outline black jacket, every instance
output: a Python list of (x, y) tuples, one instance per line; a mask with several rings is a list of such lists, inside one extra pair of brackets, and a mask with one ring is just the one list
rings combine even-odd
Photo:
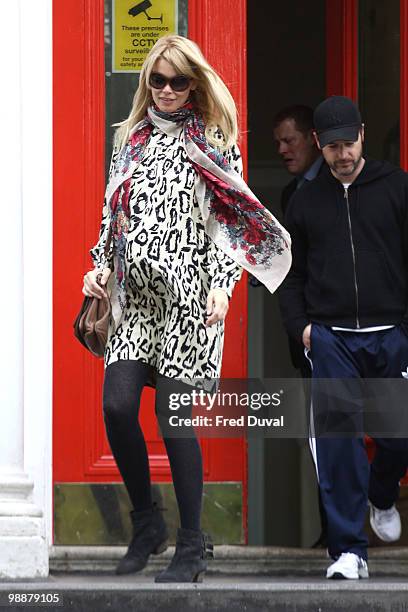
[(328, 167), (324, 168), (318, 177), (300, 190), (292, 198), (285, 217), (285, 224), (292, 237), (293, 266), (278, 293), (283, 319), (288, 332), (297, 340), (301, 340), (303, 329), (310, 322), (354, 328), (401, 323), (406, 313), (408, 302), (408, 174), (386, 162), (367, 160), (360, 174), (348, 189), (348, 198), (343, 186), (331, 173)]
[(286, 215), (287, 208), (289, 203), (291, 199), (294, 195), (297, 189), (297, 181), (295, 177), (283, 188), (281, 195), (281, 199), (280, 204), (284, 215)]
[[(292, 364), (296, 369), (300, 369), (303, 377), (309, 377), (311, 373), (310, 364), (304, 354), (304, 348), (303, 343), (296, 340), (289, 336), (289, 347)], [(281, 195), (281, 208), (284, 215), (285, 216), (289, 204), (291, 200), (298, 188), (298, 180), (294, 177), (283, 189)], [(317, 175), (318, 177), (325, 165), (324, 160), (322, 162)], [(301, 190), (309, 181), (306, 180), (300, 188)]]
[[(281, 193), (281, 198), (280, 202), (282, 211), (285, 216), (286, 214), (287, 208), (291, 200), (298, 188), (298, 182), (297, 178), (293, 178), (283, 189)], [(323, 159), (318, 171), (317, 176), (319, 176), (322, 171), (326, 166)], [(305, 182), (301, 185), (300, 190), (310, 181), (305, 179)]]

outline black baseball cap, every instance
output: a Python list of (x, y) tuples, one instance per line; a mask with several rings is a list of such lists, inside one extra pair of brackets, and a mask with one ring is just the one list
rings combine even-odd
[(337, 140), (344, 140), (354, 142), (358, 140), (359, 133), (362, 127), (362, 119), (358, 107), (350, 98), (342, 96), (331, 96), (319, 104), (314, 111), (314, 125), (321, 148)]

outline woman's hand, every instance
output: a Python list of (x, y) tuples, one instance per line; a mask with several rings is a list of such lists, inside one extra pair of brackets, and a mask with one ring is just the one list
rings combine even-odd
[(207, 310), (206, 327), (208, 327), (219, 321), (224, 320), (228, 310), (229, 306), (229, 302), (227, 294), (224, 290), (215, 288), (210, 290), (207, 300)]
[[(105, 287), (111, 273), (111, 269), (105, 267), (102, 271), (100, 268), (95, 268), (84, 275), (84, 282), (82, 291), (85, 296), (91, 297), (95, 297), (99, 299), (105, 295), (106, 291)], [(97, 281), (97, 278), (100, 274), (101, 278), (100, 279), (100, 285)]]

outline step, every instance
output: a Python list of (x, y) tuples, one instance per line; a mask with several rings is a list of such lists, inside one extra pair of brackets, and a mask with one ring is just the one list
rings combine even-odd
[[(231, 546), (215, 546), (215, 558), (209, 565), (209, 575), (226, 576), (238, 574), (252, 577), (265, 575), (277, 577), (282, 576), (294, 577), (323, 576), (329, 563), (326, 551), (321, 549), (305, 549), (273, 547)], [(124, 554), (127, 548), (98, 546), (90, 547), (75, 547), (53, 546), (50, 555), (50, 569), (54, 572), (101, 572), (113, 574), (118, 561)], [(408, 548), (393, 546), (369, 548), (369, 566), (371, 575), (379, 577), (408, 578)], [(147, 576), (155, 575), (167, 565), (174, 552), (174, 547), (169, 547), (166, 552), (158, 556), (151, 556), (148, 565), (142, 575)]]
[(275, 577), (239, 575), (222, 576), (207, 575), (203, 584), (156, 585), (151, 578), (144, 576), (107, 576), (103, 574), (84, 575), (75, 573), (50, 575), (47, 580), (31, 582), (0, 583), (0, 605), (16, 611), (27, 609), (27, 605), (8, 605), (8, 594), (19, 595), (32, 593), (45, 596), (57, 595), (62, 605), (51, 604), (53, 610), (69, 610), (75, 612), (127, 611), (172, 612), (209, 612), (213, 611), (280, 612), (408, 612), (408, 583), (407, 579), (373, 578), (357, 581), (330, 581), (320, 578), (279, 579)]

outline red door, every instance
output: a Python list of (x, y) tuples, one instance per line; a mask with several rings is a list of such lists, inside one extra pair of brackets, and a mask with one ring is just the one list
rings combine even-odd
[[(73, 337), (72, 324), (81, 301), (82, 274), (90, 268), (89, 248), (96, 240), (100, 218), (104, 187), (105, 87), (104, 44), (104, 0), (56, 0), (54, 4), (53, 28), (54, 36), (54, 367), (54, 413), (53, 434), (55, 490), (68, 483), (107, 483), (119, 481), (120, 477), (105, 438), (101, 406), (103, 364), (85, 351)], [(188, 7), (188, 36), (199, 43), (204, 53), (230, 86), (239, 108), (241, 134), (245, 134), (246, 114), (245, 49), (246, 45), (245, 0), (225, 0), (217, 5), (217, 11), (210, 11), (210, 0), (190, 0)], [(243, 439), (202, 439), (205, 481), (239, 483), (241, 493), (242, 533), (245, 538), (246, 514), (246, 445)], [(246, 279), (242, 279), (235, 291), (227, 321), (223, 369), (223, 377), (245, 378), (247, 371), (247, 302)], [(169, 482), (171, 478), (168, 461), (162, 442), (157, 436), (153, 408), (153, 390), (145, 390), (142, 401), (142, 424), (147, 440), (153, 482)], [(62, 536), (56, 543), (63, 544), (74, 543)], [(240, 145), (245, 157), (246, 143), (244, 135)], [(58, 505), (55, 509), (56, 523), (61, 510)], [(79, 538), (78, 543), (90, 543)]]

